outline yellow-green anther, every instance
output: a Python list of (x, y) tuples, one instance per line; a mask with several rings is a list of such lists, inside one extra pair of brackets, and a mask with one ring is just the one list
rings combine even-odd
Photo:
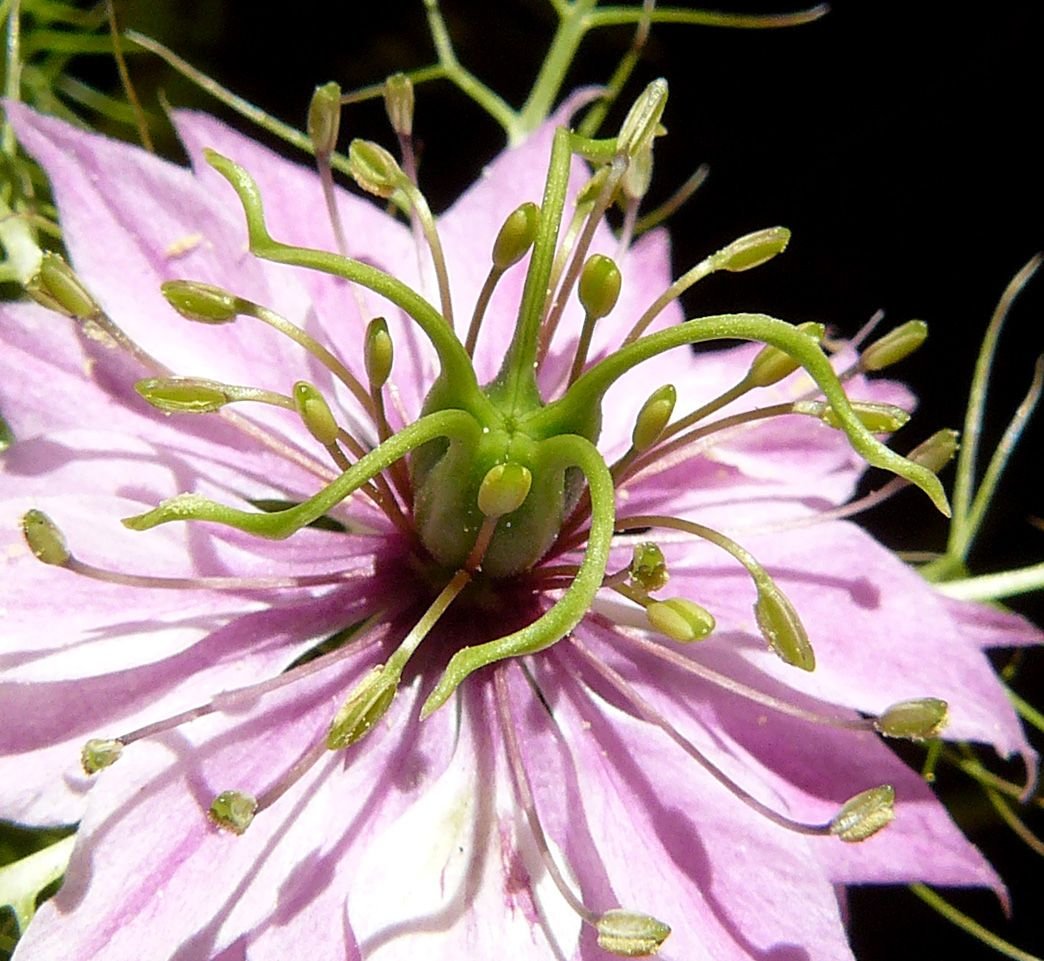
[(392, 128), (399, 137), (411, 137), (412, 131), (414, 108), (414, 90), (411, 78), (400, 72), (387, 77), (384, 86), (384, 102), (387, 115)]
[(948, 722), (948, 703), (938, 698), (926, 697), (902, 701), (891, 706), (875, 721), (875, 728), (885, 736), (913, 740), (921, 740), (937, 736), (944, 728)]
[(669, 926), (647, 914), (617, 908), (608, 911), (600, 917), (596, 923), (598, 945), (607, 952), (624, 957), (645, 957), (655, 954), (672, 932)]
[(665, 559), (662, 551), (654, 542), (641, 542), (634, 547), (632, 558), (629, 568), (629, 576), (632, 583), (647, 593), (653, 593), (663, 588), (668, 582), (669, 576)]
[(948, 464), (956, 454), (959, 447), (959, 435), (957, 431), (950, 429), (941, 429), (917, 446), (906, 455), (907, 459), (936, 473)]
[(334, 444), (338, 437), (338, 426), (329, 406), (324, 397), (315, 386), (305, 381), (299, 381), (294, 384), (292, 394), (297, 413), (312, 436), (321, 444), (328, 447)]
[(368, 325), (364, 342), (364, 361), (371, 388), (379, 390), (388, 381), (394, 360), (394, 348), (388, 329), (386, 320), (382, 317), (375, 317)]
[(668, 424), (673, 414), (678, 394), (674, 385), (668, 384), (659, 388), (651, 394), (640, 410), (632, 434), (632, 446), (636, 452), (641, 453), (657, 442)]
[(170, 305), (185, 319), (210, 324), (220, 324), (234, 320), (240, 312), (241, 303), (240, 299), (221, 288), (209, 284), (185, 280), (167, 281), (161, 285), (161, 291)]
[(815, 656), (805, 630), (791, 602), (770, 580), (757, 585), (758, 594), (754, 612), (759, 629), (773, 651), (787, 664), (811, 672), (815, 667)]
[(138, 394), (152, 406), (167, 413), (210, 413), (220, 409), (233, 399), (221, 383), (203, 379), (170, 377), (144, 379), (135, 383), (134, 387)]
[[(778, 382), (799, 368), (800, 364), (788, 354), (776, 347), (766, 346), (759, 351), (753, 360), (745, 380), (751, 387), (766, 387)], [(825, 333), (825, 325), (815, 322), (807, 322), (797, 325), (796, 329), (804, 333), (818, 345)]]
[(650, 83), (634, 103), (621, 126), (617, 141), (617, 153), (633, 158), (649, 147), (660, 129), (660, 120), (664, 111), (668, 95), (668, 85), (665, 79), (660, 78)]
[(90, 319), (100, 314), (100, 308), (73, 271), (61, 256), (52, 252), (44, 252), (38, 273), (32, 278), (27, 286), (27, 291), (41, 304), (66, 315), (82, 320)]
[(391, 153), (374, 142), (354, 138), (349, 147), (348, 166), (350, 175), (362, 189), (383, 198), (389, 198), (402, 184), (406, 176)]
[(791, 236), (789, 229), (777, 226), (756, 231), (740, 237), (715, 254), (713, 258), (716, 269), (732, 272), (741, 272), (755, 268), (771, 260), (786, 249)]
[(316, 88), (309, 105), (307, 120), (307, 132), (318, 157), (328, 157), (335, 150), (338, 137), (341, 113), (341, 89), (337, 83), (330, 82)]
[(624, 196), (632, 200), (640, 200), (645, 197), (651, 184), (654, 163), (653, 158), (652, 142), (648, 146), (633, 156), (621, 180), (620, 188)]
[(235, 791), (225, 791), (216, 796), (212, 802), (208, 813), (212, 821), (219, 827), (239, 835), (243, 834), (250, 825), (257, 811), (258, 803), (254, 797), (243, 792)]
[(24, 537), (30, 549), (36, 558), (43, 563), (56, 566), (64, 566), (71, 557), (61, 532), (51, 519), (42, 511), (31, 509), (23, 517), (21, 523)]
[(929, 326), (922, 320), (911, 320), (896, 328), (868, 346), (860, 355), (860, 367), (866, 371), (878, 371), (899, 362), (919, 348), (927, 338)]
[(704, 639), (713, 631), (716, 625), (715, 619), (704, 607), (684, 598), (673, 598), (662, 601), (653, 601), (646, 607), (646, 613), (650, 626), (658, 632), (678, 642), (687, 643)]
[(519, 206), (507, 217), (496, 238), (492, 252), (492, 264), (500, 271), (506, 270), (524, 257), (534, 242), (540, 224), (540, 209), (535, 203), (527, 202)]
[(532, 482), (532, 474), (527, 468), (513, 461), (495, 466), (488, 471), (480, 486), (477, 499), (479, 510), (487, 517), (499, 517), (512, 512), (519, 508), (528, 496)]
[(849, 843), (856, 843), (867, 839), (889, 824), (895, 818), (894, 809), (895, 791), (891, 785), (881, 785), (858, 794), (845, 803), (830, 823), (830, 833)]
[(112, 765), (121, 757), (125, 745), (117, 739), (103, 739), (97, 738), (88, 740), (81, 751), (81, 764), (85, 774), (92, 775)]
[(363, 738), (384, 715), (393, 701), (397, 691), (398, 676), (385, 676), (385, 669), (382, 664), (371, 669), (352, 691), (332, 721), (326, 739), (328, 749), (337, 750), (347, 747)]
[(611, 258), (601, 254), (594, 254), (585, 263), (579, 280), (578, 293), (580, 301), (587, 315), (593, 320), (607, 316), (615, 306), (620, 293), (622, 279), (619, 269)]
[[(904, 426), (910, 420), (910, 414), (894, 405), (852, 401), (849, 405), (865, 428), (874, 433), (892, 433)], [(819, 401), (799, 401), (794, 404), (794, 412), (816, 417), (829, 426), (836, 429), (844, 429), (835, 412), (829, 404)]]

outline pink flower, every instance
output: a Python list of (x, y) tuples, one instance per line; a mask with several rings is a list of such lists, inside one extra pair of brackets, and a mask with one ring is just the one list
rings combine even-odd
[[(390, 706), (378, 697), (369, 716), (333, 728), (350, 746), (328, 751), (327, 731), (349, 694), (375, 690), (374, 665), (386, 663), (451, 577), (405, 523), (399, 527), (360, 493), (323, 513), (344, 529), (303, 528), (284, 540), (263, 540), (227, 526), (195, 522), (131, 531), (120, 523), (186, 491), (255, 513), (263, 500), (303, 503), (337, 474), (294, 412), (263, 405), (237, 406), (237, 419), (165, 415), (144, 404), (133, 384), (158, 375), (150, 357), (180, 375), (285, 394), (302, 378), (317, 386), (349, 429), (373, 443), (378, 432), (362, 406), (311, 353), (249, 316), (224, 325), (187, 324), (164, 299), (160, 283), (180, 277), (215, 285), (287, 317), (332, 351), (363, 385), (365, 323), (383, 311), (396, 356), (383, 397), (393, 431), (416, 422), (441, 365), (430, 341), (390, 302), (342, 279), (261, 259), (249, 253), (239, 197), (202, 156), (205, 146), (233, 160), (257, 180), (270, 234), (282, 243), (329, 250), (334, 245), (317, 177), (201, 114), (176, 115), (193, 171), (11, 105), (17, 135), (51, 177), (72, 265), (105, 317), (77, 325), (31, 303), (3, 307), (2, 411), (17, 440), (3, 456), (2, 817), (33, 825), (81, 823), (63, 889), (41, 908), (18, 948), (17, 958), (229, 958), (604, 957), (594, 925), (619, 906), (670, 925), (664, 958), (850, 957), (837, 890), (856, 882), (1004, 886), (921, 781), (871, 729), (888, 706), (931, 695), (949, 703), (948, 737), (984, 742), (1036, 762), (982, 649), (1040, 641), (1021, 620), (943, 598), (860, 529), (842, 520), (796, 525), (847, 500), (864, 465), (842, 433), (809, 416), (786, 416), (692, 444), (618, 486), (616, 517), (679, 517), (735, 536), (772, 578), (753, 582), (734, 552), (687, 530), (647, 531), (667, 560), (670, 596), (699, 602), (717, 621), (708, 639), (689, 647), (653, 631), (647, 618), (677, 636), (703, 614), (686, 604), (658, 608), (627, 568), (637, 538), (614, 538), (606, 567), (633, 600), (603, 588), (547, 648), (477, 669), (423, 722), (418, 717), (452, 654), (524, 628), (557, 609), (585, 554), (582, 538), (496, 579), (476, 571), (409, 661)], [(494, 160), (484, 177), (437, 221), (459, 330), (466, 330), (500, 225), (523, 201), (541, 202), (553, 127)], [(622, 376), (606, 394), (597, 448), (608, 465), (629, 450), (636, 415), (653, 388), (674, 384), (679, 415), (695, 409), (745, 377), (757, 347), (693, 356), (685, 349), (660, 354)], [(410, 229), (368, 201), (339, 192), (349, 254), (439, 302), (427, 249), (418, 254)], [(604, 360), (670, 282), (667, 237), (657, 230), (620, 256), (620, 301), (594, 328), (590, 364)], [(506, 271), (491, 299), (473, 358), (478, 384), (493, 380), (514, 333), (527, 270), (522, 263)], [(895, 787), (895, 822), (860, 844), (782, 823), (828, 824), (848, 798), (884, 783)], [(815, 650), (815, 671), (788, 630), (768, 651), (751, 604), (785, 591)], [(539, 374), (545, 399), (561, 394), (575, 351), (584, 311), (570, 303)], [(27, 511), (42, 511), (60, 528), (75, 559), (63, 567), (39, 563), (20, 532)], [(812, 385), (799, 373), (727, 405), (725, 416), (792, 401)], [(206, 813), (224, 791), (259, 803), (243, 834), (219, 829)], [(86, 740), (121, 737), (119, 762), (90, 777), (79, 768)], [(854, 377), (847, 389), (858, 400), (912, 406), (900, 385)], [(415, 474), (416, 492), (445, 503), (465, 477)], [(670, 302), (649, 329), (680, 329), (681, 308)], [(601, 222), (590, 248), (615, 257), (617, 242)], [(143, 586), (88, 575), (82, 565), (144, 578)], [(647, 919), (638, 925), (651, 951), (663, 934)], [(635, 951), (637, 942), (601, 932), (608, 948)], [(566, 219), (584, 174), (574, 161)], [(187, 579), (178, 591), (154, 585), (162, 577)], [(109, 321), (139, 352), (114, 344)]]

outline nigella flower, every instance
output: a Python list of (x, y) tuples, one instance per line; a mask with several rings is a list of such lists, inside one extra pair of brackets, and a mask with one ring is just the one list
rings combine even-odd
[[(1034, 759), (982, 649), (1038, 640), (1017, 619), (945, 599), (842, 516), (866, 459), (946, 502), (933, 471), (948, 435), (901, 459), (874, 437), (899, 427), (913, 401), (900, 385), (864, 377), (896, 354), (895, 339), (827, 361), (816, 331), (749, 314), (683, 322), (676, 294), (711, 270), (743, 270), (781, 252), (787, 233), (776, 228), (740, 239), (670, 286), (666, 234), (614, 238), (602, 216), (616, 193), (633, 190), (656, 134), (666, 89), (649, 89), (614, 141), (585, 141), (549, 124), (492, 163), (485, 176), (436, 222), (410, 178), (375, 144), (352, 144), (355, 179), (406, 212), (414, 229), (367, 200), (336, 192), (341, 238), (335, 239), (320, 180), (202, 114), (176, 116), (193, 171), (12, 105), (9, 113), (22, 142), (52, 179), (72, 268), (45, 257), (35, 294), (74, 319), (31, 303), (4, 307), (2, 410), (16, 440), (3, 456), (3, 817), (31, 825), (81, 823), (64, 885), (28, 927), (17, 958), (560, 958), (661, 953), (667, 958), (849, 958), (839, 893), (846, 884), (907, 882), (1004, 887), (924, 784), (879, 737), (947, 734)], [(685, 345), (726, 337), (765, 343), (694, 357)]]

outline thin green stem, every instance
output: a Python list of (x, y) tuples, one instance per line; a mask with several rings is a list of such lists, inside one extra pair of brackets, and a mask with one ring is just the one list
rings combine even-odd
[(985, 602), (998, 600), (1044, 589), (1044, 562), (1039, 562), (1030, 566), (992, 574), (935, 583), (936, 590), (950, 597), (962, 600)]
[[(21, 102), (21, 84), (20, 80), (22, 60), (21, 49), (21, 17), (20, 0), (13, 0), (7, 13), (6, 54), (4, 93), (6, 98), (14, 102)], [(6, 116), (6, 111), (0, 136), (0, 147), (7, 158), (14, 158), (16, 150), (16, 140), (13, 128)]]
[(1021, 718), (1039, 731), (1044, 733), (1044, 714), (1009, 688), (1006, 691), (1008, 696), (1015, 708)]
[[(747, 29), (771, 29), (803, 25), (819, 19), (828, 12), (829, 6), (823, 3), (802, 11), (781, 14), (755, 15), (732, 14), (703, 10), (695, 10), (678, 7), (660, 7), (649, 16), (650, 23), (669, 23)], [(587, 17), (587, 27), (592, 28), (636, 24), (646, 16), (641, 7), (604, 7), (593, 12)]]

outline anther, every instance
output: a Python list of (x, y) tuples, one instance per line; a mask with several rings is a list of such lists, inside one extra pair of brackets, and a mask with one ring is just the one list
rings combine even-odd
[(628, 570), (629, 578), (634, 586), (646, 593), (654, 593), (667, 585), (669, 578), (666, 562), (662, 551), (654, 542), (641, 542), (634, 547), (631, 561)]
[(792, 233), (786, 228), (777, 226), (756, 231), (740, 237), (713, 255), (714, 269), (732, 272), (741, 272), (758, 267), (785, 251)]
[(412, 138), (414, 109), (415, 103), (413, 83), (407, 75), (400, 72), (387, 77), (384, 86), (384, 102), (386, 113), (392, 128), (399, 138)]
[(136, 382), (134, 386), (137, 393), (152, 406), (167, 413), (210, 413), (219, 410), (234, 399), (222, 383), (199, 378), (170, 377), (172, 378), (150, 378)]
[(928, 325), (922, 320), (910, 320), (891, 331), (865, 348), (860, 355), (858, 365), (863, 371), (878, 371), (897, 363), (919, 349), (928, 336)]
[(44, 512), (32, 508), (23, 516), (21, 524), (24, 537), (30, 549), (37, 559), (48, 565), (66, 566), (71, 556), (61, 531)]
[(391, 198), (395, 191), (401, 187), (406, 176), (392, 154), (377, 143), (356, 138), (349, 145), (348, 164), (349, 172), (360, 188), (379, 197), (386, 199)]
[(704, 639), (711, 634), (716, 625), (714, 617), (702, 606), (684, 598), (672, 598), (660, 601), (651, 601), (646, 607), (646, 614), (651, 628), (679, 643), (688, 643)]
[(94, 319), (101, 313), (101, 309), (72, 269), (59, 254), (44, 251), (38, 272), (26, 285), (26, 292), (36, 301), (47, 308), (80, 320)]
[(759, 629), (773, 651), (787, 664), (811, 672), (816, 667), (813, 649), (798, 615), (788, 598), (779, 590), (771, 579), (757, 584), (757, 598), (754, 609), (756, 619)]
[(957, 431), (950, 429), (941, 429), (917, 446), (906, 455), (908, 459), (919, 465), (923, 466), (936, 473), (949, 463), (956, 454), (959, 447), (959, 435)]
[(337, 750), (348, 747), (366, 736), (377, 722), (386, 714), (397, 692), (398, 677), (388, 677), (382, 664), (373, 668), (355, 687), (337, 713), (332, 721), (326, 737), (326, 747), (330, 750)]
[(595, 322), (609, 314), (615, 306), (620, 293), (622, 278), (618, 268), (612, 259), (601, 254), (593, 254), (582, 267), (578, 285), (578, 297), (586, 312), (569, 377), (569, 384), (576, 380), (586, 362)]
[(621, 957), (645, 957), (655, 954), (671, 933), (671, 927), (647, 914), (617, 908), (608, 911), (599, 918), (596, 924), (598, 945), (604, 950)]
[(493, 537), (500, 518), (518, 509), (524, 502), (529, 493), (532, 482), (532, 474), (527, 468), (512, 461), (494, 466), (488, 471), (480, 485), (477, 500), (478, 507), (485, 517), (464, 567), (471, 572), (478, 569)]
[(617, 139), (617, 154), (632, 158), (651, 145), (653, 139), (660, 131), (660, 121), (666, 105), (668, 94), (668, 85), (665, 79), (659, 78), (648, 85), (632, 106), (621, 127)]
[(329, 158), (336, 148), (339, 131), (341, 112), (341, 88), (335, 81), (316, 87), (309, 105), (307, 119), (307, 132), (318, 158)]
[(641, 453), (651, 447), (659, 440), (673, 415), (677, 398), (675, 385), (667, 384), (654, 391), (640, 409), (632, 434), (632, 446), (635, 453)]
[(889, 824), (895, 817), (894, 809), (895, 791), (891, 785), (882, 785), (860, 793), (847, 801), (830, 823), (830, 833), (848, 843), (856, 843), (867, 839)]
[(394, 349), (386, 321), (383, 317), (375, 317), (369, 324), (366, 331), (364, 345), (364, 362), (372, 393), (383, 388), (389, 377), (392, 369), (394, 357)]
[(86, 774), (92, 775), (114, 764), (121, 757), (125, 744), (120, 740), (95, 738), (87, 741), (81, 752), (81, 765)]
[(208, 813), (209, 817), (218, 827), (239, 835), (243, 834), (251, 824), (258, 809), (258, 801), (252, 795), (237, 791), (231, 790), (219, 793), (211, 803)]
[(220, 324), (232, 321), (242, 312), (240, 300), (224, 289), (200, 282), (184, 280), (165, 281), (161, 286), (161, 292), (170, 305), (185, 319), (203, 323)]
[[(853, 411), (862, 424), (873, 433), (893, 433), (909, 422), (910, 414), (897, 406), (877, 403), (852, 401), (850, 405)], [(844, 429), (831, 405), (820, 401), (796, 401), (793, 406), (793, 412), (816, 417), (829, 426), (836, 429)]]
[(315, 386), (305, 381), (298, 381), (293, 386), (292, 395), (297, 413), (309, 432), (319, 443), (328, 448), (335, 446), (338, 439), (339, 429), (327, 401)]
[[(801, 365), (787, 353), (775, 347), (767, 346), (761, 349), (755, 357), (744, 380), (747, 387), (767, 387), (780, 381), (798, 369)], [(808, 322), (797, 325), (796, 329), (804, 333), (818, 345), (826, 331), (824, 325), (816, 322)]]
[(875, 729), (886, 736), (917, 741), (937, 736), (948, 724), (948, 703), (938, 698), (926, 697), (903, 701), (890, 706), (875, 722)]

